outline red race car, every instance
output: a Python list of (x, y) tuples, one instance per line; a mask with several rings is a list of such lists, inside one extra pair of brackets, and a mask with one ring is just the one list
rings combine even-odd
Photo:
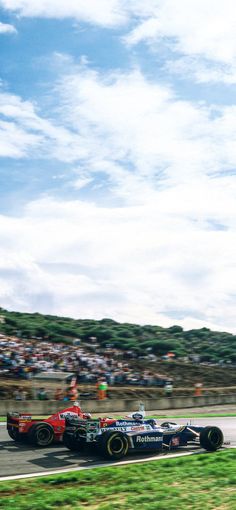
[(27, 439), (32, 444), (36, 446), (45, 447), (50, 445), (54, 442), (58, 442), (62, 440), (62, 437), (65, 430), (65, 417), (67, 416), (85, 418), (89, 418), (92, 416), (87, 413), (83, 413), (78, 403), (76, 403), (71, 407), (69, 407), (52, 415), (48, 418), (40, 420), (41, 419), (33, 419), (31, 415), (15, 413), (7, 413), (7, 428), (9, 436), (15, 441), (21, 441)]

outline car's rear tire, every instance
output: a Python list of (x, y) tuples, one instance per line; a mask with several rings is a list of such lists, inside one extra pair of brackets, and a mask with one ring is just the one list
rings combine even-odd
[(19, 442), (21, 439), (20, 434), (16, 427), (12, 427), (8, 429), (8, 434), (12, 440), (16, 441), (14, 442)]
[(42, 422), (40, 422), (33, 425), (32, 426), (29, 431), (28, 436), (29, 442), (35, 446), (44, 447), (46, 447), (50, 445), (54, 440), (54, 431), (52, 426), (48, 423)]
[(83, 438), (77, 437), (79, 436), (75, 433), (74, 435), (69, 434), (66, 432), (64, 432), (63, 437), (63, 443), (66, 447), (72, 451), (76, 451), (78, 452), (83, 450), (85, 445), (85, 441)]
[(221, 447), (223, 443), (224, 439), (221, 429), (215, 426), (207, 426), (200, 432), (200, 436), (199, 438), (201, 447), (208, 451), (215, 451)]
[(103, 457), (108, 459), (117, 460), (123, 458), (127, 454), (129, 445), (128, 439), (126, 435), (121, 432), (114, 432), (110, 431), (108, 432), (104, 432), (101, 437), (99, 443), (99, 450)]

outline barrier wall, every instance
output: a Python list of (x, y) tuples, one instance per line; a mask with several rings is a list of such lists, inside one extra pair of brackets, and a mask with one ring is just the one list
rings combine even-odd
[[(164, 397), (157, 399), (150, 399), (141, 401), (145, 404), (145, 408), (147, 411), (156, 410), (163, 410), (196, 407), (204, 407), (223, 404), (236, 404), (236, 393), (234, 394), (209, 395), (198, 397), (174, 397), (168, 398)], [(28, 413), (34, 415), (49, 415), (73, 404), (72, 402), (54, 401), (25, 401), (3, 400), (0, 403), (0, 416), (5, 416), (7, 412), (15, 411), (19, 412)], [(86, 412), (112, 414), (114, 412), (125, 412), (136, 411), (139, 407), (141, 399), (127, 399), (123, 400), (115, 399), (102, 401), (92, 400), (84, 400), (80, 400), (82, 409)]]

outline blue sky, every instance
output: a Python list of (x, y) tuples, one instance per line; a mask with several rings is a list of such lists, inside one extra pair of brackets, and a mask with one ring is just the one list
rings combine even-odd
[(178, 0), (85, 0), (0, 0), (0, 305), (12, 310), (29, 311), (98, 319), (110, 317), (116, 320), (167, 326), (179, 324), (185, 328), (204, 327), (236, 332), (235, 306), (236, 256), (236, 135), (236, 37), (235, 32), (236, 12), (233, 0)]

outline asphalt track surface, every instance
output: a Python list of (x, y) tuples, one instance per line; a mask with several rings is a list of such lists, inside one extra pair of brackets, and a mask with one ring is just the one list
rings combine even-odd
[[(0, 481), (7, 477), (18, 475), (23, 475), (34, 476), (37, 474), (51, 474), (55, 472), (75, 470), (135, 462), (143, 462), (149, 460), (155, 460), (173, 456), (173, 453), (166, 452), (159, 454), (131, 454), (125, 457), (125, 461), (106, 461), (91, 453), (81, 454), (71, 452), (61, 444), (54, 445), (48, 448), (36, 448), (26, 444), (18, 444), (11, 440), (8, 435), (5, 424), (0, 424)], [(179, 424), (191, 423), (193, 425), (215, 425), (221, 428), (224, 434), (225, 441), (230, 443), (226, 448), (236, 447), (236, 417), (228, 417), (224, 418), (198, 418), (184, 419), (178, 419), (175, 421)], [(195, 447), (189, 448), (179, 448), (174, 454), (174, 456), (184, 454), (195, 454), (205, 451)]]

